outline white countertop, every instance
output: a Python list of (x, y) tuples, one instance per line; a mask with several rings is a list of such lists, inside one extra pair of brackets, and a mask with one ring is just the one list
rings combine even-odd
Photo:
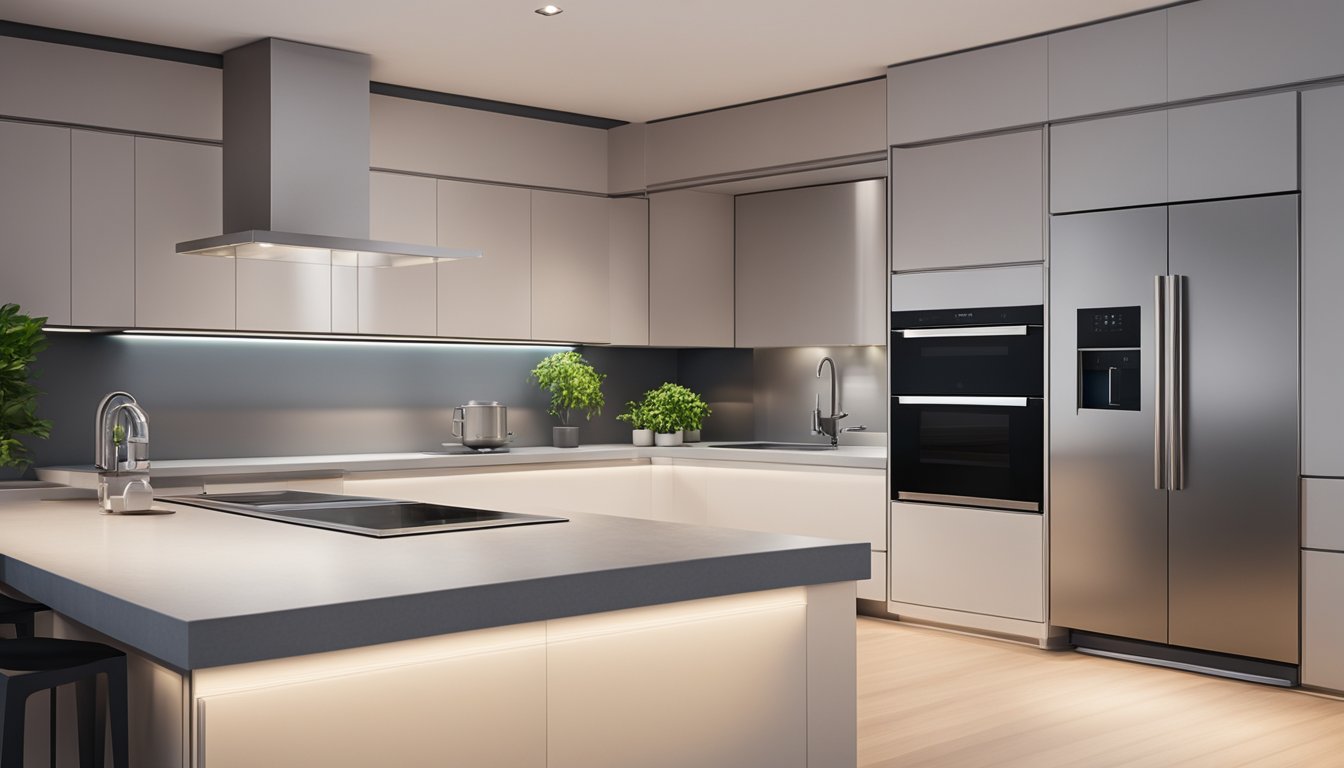
[(379, 539), (176, 505), (174, 515), (103, 515), (93, 500), (61, 500), (0, 503), (0, 580), (63, 614), (182, 670), (282, 657), (480, 628), (757, 590), (868, 578), (869, 544), (666, 523), (604, 515), (568, 514), (568, 522)]
[[(151, 477), (208, 477), (289, 473), (334, 474), (371, 471), (385, 471), (646, 459), (677, 459), (703, 461), (724, 461), (882, 469), (886, 467), (886, 447), (867, 445), (844, 446), (828, 451), (813, 451), (710, 448), (711, 443), (699, 443), (673, 447), (637, 447), (626, 444), (587, 445), (569, 449), (546, 447), (517, 447), (505, 453), (461, 454), (451, 455), (439, 452), (235, 458), (219, 459), (152, 460)], [(36, 473), (41, 480), (77, 487), (91, 488), (97, 486), (97, 471), (91, 466), (39, 468)]]

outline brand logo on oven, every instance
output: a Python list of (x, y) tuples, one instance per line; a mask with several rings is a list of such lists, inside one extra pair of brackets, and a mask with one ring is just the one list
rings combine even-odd
[(968, 312), (963, 312), (959, 313), (955, 313), (954, 317), (958, 319), (970, 318), (974, 318), (974, 313)]

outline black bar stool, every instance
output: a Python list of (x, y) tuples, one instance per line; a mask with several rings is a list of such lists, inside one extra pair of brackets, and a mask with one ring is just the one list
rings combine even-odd
[(107, 691), (112, 720), (113, 755), (115, 768), (129, 768), (126, 662), (124, 653), (99, 643), (49, 638), (34, 638), (35, 613), (50, 609), (45, 605), (0, 595), (0, 625), (14, 625), (17, 639), (0, 639), (0, 768), (22, 768), (24, 756), (24, 722), (27, 697), (40, 690), (51, 690), (52, 765), (55, 766), (55, 689), (60, 685), (75, 682), (81, 768), (103, 765), (105, 750), (103, 717), (96, 704), (96, 680), (98, 673), (107, 675)]
[(50, 610), (47, 606), (40, 603), (28, 602), (0, 594), (0, 625), (14, 625), (17, 638), (33, 638), (35, 631), (35, 613)]
[(129, 768), (127, 683), (126, 658), (123, 652), (101, 643), (51, 638), (0, 639), (0, 768), (23, 768), (25, 706), (28, 697), (37, 691), (52, 690), (61, 685), (75, 683), (78, 717), (80, 768), (102, 767), (105, 751), (103, 722), (96, 714), (96, 679), (99, 674), (106, 675), (108, 703), (111, 719), (113, 761), (115, 768)]

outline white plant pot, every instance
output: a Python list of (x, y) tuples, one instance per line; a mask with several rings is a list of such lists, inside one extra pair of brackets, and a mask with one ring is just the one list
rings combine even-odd
[(632, 441), (634, 446), (641, 447), (654, 446), (654, 432), (650, 429), (636, 429), (632, 431)]
[(683, 437), (685, 443), (693, 443), (700, 442), (701, 436), (701, 431), (697, 429), (695, 430), (683, 430)]
[(678, 446), (683, 444), (683, 435), (680, 431), (675, 433), (656, 433), (654, 436), (654, 444), (661, 447), (665, 447)]

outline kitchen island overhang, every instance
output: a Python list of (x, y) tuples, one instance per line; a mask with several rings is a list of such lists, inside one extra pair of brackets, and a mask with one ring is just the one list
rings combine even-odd
[[(533, 710), (530, 749), (549, 749), (550, 765), (566, 764), (566, 743), (572, 764), (591, 763), (595, 723), (576, 713), (604, 701), (626, 702), (615, 711), (591, 713), (606, 720), (650, 707), (681, 713), (688, 729), (675, 759), (723, 759), (722, 765), (747, 764), (731, 755), (769, 754), (770, 764), (852, 765), (854, 750), (854, 581), (868, 576), (867, 544), (581, 514), (562, 524), (376, 540), (179, 507), (173, 516), (102, 517), (90, 502), (48, 502), (0, 506), (0, 580), (54, 607), (72, 635), (88, 627), (156, 663), (155, 675), (181, 674), (179, 727), (165, 721), (152, 729), (162, 738), (141, 748), (160, 757), (143, 764), (220, 766), (258, 759), (267, 723), (248, 713), (271, 711), (286, 722), (280, 731), (345, 729), (321, 704), (347, 698), (347, 713), (371, 697), (412, 721), (419, 715), (391, 681), (415, 664), (429, 664), (401, 688), (419, 690), (437, 675), (445, 690), (485, 692), (499, 686), (470, 677), (511, 655), (522, 665), (498, 668), (526, 700), (503, 708)], [(717, 702), (735, 701), (734, 737), (701, 716)], [(432, 757), (435, 738), (402, 745), (407, 766)], [(573, 692), (586, 681), (612, 689), (600, 696)], [(645, 659), (622, 672), (612, 659)], [(265, 755), (285, 754), (283, 743), (265, 745)], [(678, 672), (656, 684), (661, 666)], [(624, 755), (643, 749), (633, 735)], [(625, 730), (635, 735), (642, 721), (630, 721)], [(295, 710), (294, 695), (308, 703)]]

